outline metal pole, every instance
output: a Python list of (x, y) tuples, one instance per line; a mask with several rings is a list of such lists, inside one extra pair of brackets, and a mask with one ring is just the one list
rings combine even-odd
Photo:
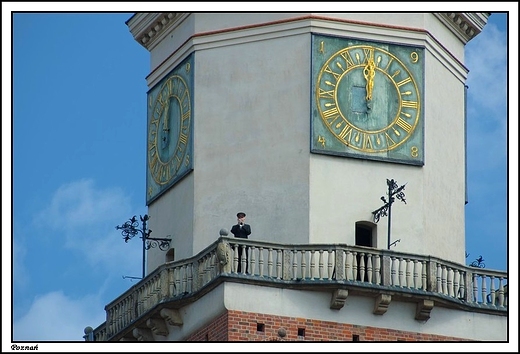
[(146, 240), (146, 220), (145, 218), (142, 222), (142, 241), (143, 239), (142, 248), (142, 279), (144, 279), (145, 275), (145, 260), (146, 248), (145, 244)]
[(142, 237), (143, 241), (142, 248), (142, 279), (144, 279), (145, 275), (145, 243), (146, 239), (143, 233)]
[(394, 183), (388, 183), (389, 190), (388, 191), (389, 200), (388, 213), (388, 250), (390, 250), (391, 238), (391, 215), (392, 195), (392, 184)]

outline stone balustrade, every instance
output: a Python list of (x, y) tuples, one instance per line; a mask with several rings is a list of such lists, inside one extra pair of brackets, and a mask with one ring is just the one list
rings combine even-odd
[[(433, 295), (447, 306), (468, 306), (468, 310), (502, 312), (507, 315), (507, 272), (465, 266), (433, 257), (358, 246), (351, 246), (340, 244), (308, 244), (302, 245), (280, 244), (237, 238), (222, 237), (195, 256), (187, 259), (163, 264), (104, 308), (107, 315), (106, 322), (94, 330), (94, 341), (106, 341), (137, 321), (145, 321), (148, 313), (159, 304), (193, 298), (230, 277), (248, 282), (271, 282), (275, 286), (279, 284), (296, 287), (324, 287), (328, 285), (345, 285), (367, 289), (420, 296)], [(164, 314), (163, 309), (160, 315), (175, 323), (175, 313)], [(238, 248), (242, 248), (242, 258), (239, 259)], [(237, 272), (239, 262), (241, 270)]]

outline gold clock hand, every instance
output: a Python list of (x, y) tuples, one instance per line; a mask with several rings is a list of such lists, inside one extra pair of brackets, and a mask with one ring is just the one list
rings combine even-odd
[(165, 116), (163, 124), (163, 131), (167, 132), (168, 131), (169, 131), (168, 123), (169, 117), (169, 102), (167, 102), (167, 105), (165, 109)]
[(366, 100), (368, 101), (372, 99), (372, 93), (374, 85), (375, 69), (375, 65), (374, 61), (372, 57), (370, 57), (367, 64), (363, 70), (363, 74), (367, 83), (366, 84), (366, 92), (367, 90)]

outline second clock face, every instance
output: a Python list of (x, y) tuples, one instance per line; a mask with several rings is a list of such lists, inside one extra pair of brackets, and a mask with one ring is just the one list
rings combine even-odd
[(311, 147), (311, 152), (339, 155), (420, 165), (424, 164), (422, 104), (424, 49), (418, 48), (332, 37), (313, 36), (313, 97)]
[(147, 205), (159, 195), (178, 181), (192, 169), (192, 105), (192, 62), (190, 57), (162, 79), (148, 94), (148, 128), (147, 151)]

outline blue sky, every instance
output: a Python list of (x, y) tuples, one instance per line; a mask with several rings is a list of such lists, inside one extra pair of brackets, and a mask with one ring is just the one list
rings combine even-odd
[[(136, 282), (122, 276), (141, 276), (141, 240), (135, 239), (125, 243), (116, 227), (135, 215), (144, 215), (147, 211), (145, 204), (146, 77), (149, 72), (149, 53), (134, 40), (125, 23), (132, 13), (88, 14), (19, 13), (12, 16), (12, 33), (9, 26), (11, 18), (3, 12), (3, 43), (9, 43), (12, 35), (12, 63), (2, 57), (3, 88), (2, 102), (5, 117), (2, 121), (3, 168), (2, 177), (3, 264), (12, 270), (10, 275), (4, 270), (2, 305), (4, 311), (2, 337), (22, 341), (81, 341), (85, 326), (98, 327), (105, 319), (104, 306)], [(515, 261), (512, 265), (516, 268), (518, 224), (516, 219), (518, 200), (517, 141), (508, 141), (508, 131), (518, 132), (518, 102), (508, 102), (507, 27), (506, 14), (492, 14), (483, 32), (466, 46), (466, 65), (469, 69), (467, 141), (469, 202), (466, 206), (466, 250), (469, 262), (482, 254), (488, 269), (508, 270), (507, 253)], [(518, 95), (518, 70), (510, 65), (509, 83), (513, 99)], [(518, 65), (517, 38), (513, 37), (508, 45)], [(518, 12), (516, 6), (513, 23), (518, 34)], [(514, 217), (508, 225), (508, 214)], [(8, 312), (12, 313), (12, 318), (5, 319)]]

